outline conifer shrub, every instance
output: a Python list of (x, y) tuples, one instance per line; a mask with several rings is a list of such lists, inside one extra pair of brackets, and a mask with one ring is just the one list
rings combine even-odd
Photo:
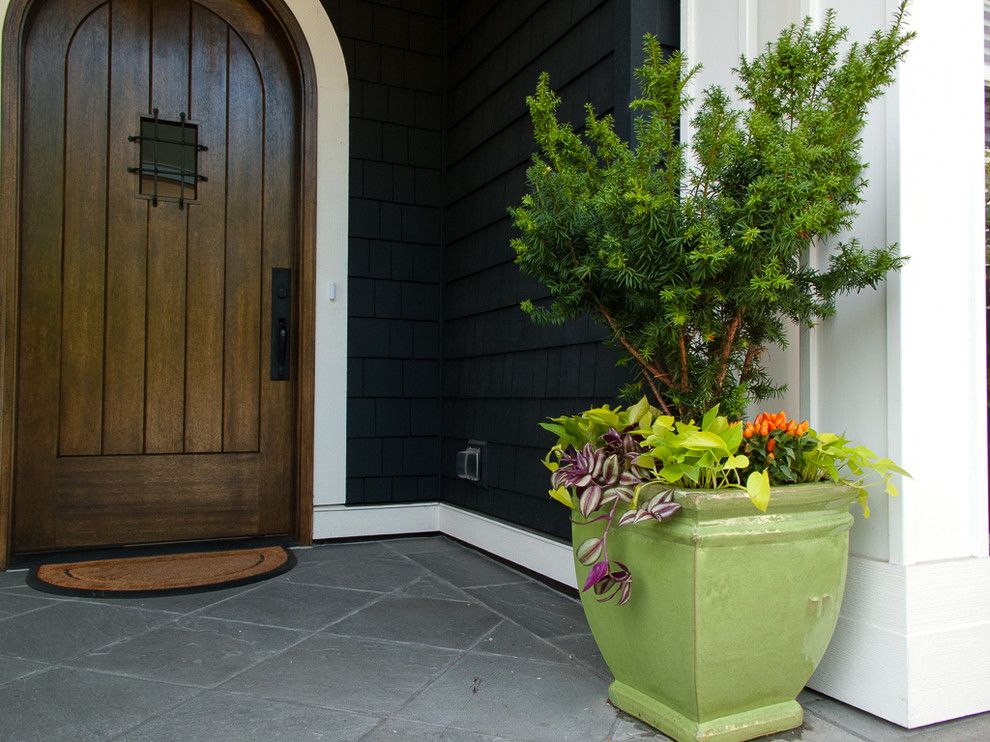
[[(895, 245), (866, 246), (849, 234), (867, 182), (861, 141), (868, 105), (888, 87), (914, 33), (905, 30), (905, 2), (888, 29), (876, 31), (867, 42), (847, 44), (848, 28), (838, 26), (832, 11), (817, 28), (810, 19), (788, 28), (754, 60), (741, 59), (736, 69), (738, 105), (718, 85), (704, 90), (687, 140), (679, 135), (681, 116), (690, 103), (686, 88), (700, 68), (690, 68), (679, 51), (666, 59), (655, 36), (644, 37), (644, 65), (636, 71), (641, 93), (630, 105), (634, 113), (634, 145), (616, 135), (611, 116), (598, 116), (588, 104), (582, 133), (557, 117), (559, 101), (545, 72), (527, 101), (538, 149), (527, 172), (528, 192), (510, 212), (519, 235), (512, 243), (520, 269), (542, 282), (550, 296), (523, 302), (522, 309), (537, 323), (561, 323), (588, 312), (604, 324), (637, 378), (623, 396), (638, 398), (644, 391), (662, 412), (684, 419), (698, 418), (715, 405), (732, 419), (740, 419), (748, 403), (774, 397), (784, 390), (768, 376), (764, 363), (768, 348), (785, 345), (788, 320), (810, 328), (835, 312), (837, 296), (876, 285), (905, 262)], [(816, 241), (829, 246), (827, 266), (808, 264), (808, 247)]]

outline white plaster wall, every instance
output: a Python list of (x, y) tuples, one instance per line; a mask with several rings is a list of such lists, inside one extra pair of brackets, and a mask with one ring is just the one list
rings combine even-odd
[(314, 438), (314, 506), (343, 504), (345, 500), (346, 458), (347, 282), (348, 189), (349, 95), (347, 71), (339, 40), (319, 0), (287, 0), (306, 36), (317, 74), (317, 231)]
[[(853, 440), (881, 453), (890, 453), (887, 435), (886, 372), (888, 359), (886, 343), (886, 283), (876, 289), (839, 298), (837, 314), (807, 335), (817, 359), (811, 378), (816, 388), (816, 403), (807, 412), (818, 429), (847, 433)], [(887, 111), (892, 99), (889, 93), (871, 105), (864, 134), (863, 159), (870, 164), (865, 177), (870, 181), (863, 193), (865, 202), (851, 232), (868, 247), (882, 245), (888, 240), (886, 151)], [(885, 561), (889, 557), (888, 500), (879, 493), (871, 498), (872, 515), (869, 522), (864, 522), (857, 507), (853, 510), (858, 521), (851, 534), (851, 553)], [(891, 17), (881, 1), (829, 0), (828, 5), (837, 11), (839, 23), (849, 27), (851, 40), (865, 40), (874, 29), (885, 26)], [(825, 267), (830, 250), (827, 244), (817, 254), (818, 265)], [(910, 470), (910, 462), (903, 463)]]
[[(319, 0), (285, 0), (306, 36), (315, 67), (317, 94), (317, 199), (316, 226), (317, 255), (316, 266), (316, 359), (314, 454), (314, 500), (316, 505), (345, 503), (346, 441), (347, 282), (348, 156), (349, 96), (346, 66), (338, 38)], [(0, 0), (0, 18), (5, 18), (11, 0)]]
[[(913, 258), (888, 291), (888, 342), (893, 362), (889, 370), (890, 444), (915, 477), (904, 484), (904, 497), (892, 507), (891, 559), (907, 564), (973, 556), (988, 557), (985, 343), (982, 16), (979, 3), (942, 3), (931, 0), (915, 0), (911, 21), (920, 34), (901, 72), (899, 88), (891, 104), (888, 134), (888, 168), (891, 174), (888, 217), (890, 235)], [(940, 434), (951, 430), (951, 446)]]

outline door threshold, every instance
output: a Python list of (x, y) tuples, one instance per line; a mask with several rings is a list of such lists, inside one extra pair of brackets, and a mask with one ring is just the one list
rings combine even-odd
[(9, 570), (25, 569), (48, 563), (61, 562), (91, 561), (142, 556), (155, 556), (186, 553), (220, 551), (275, 546), (293, 547), (299, 544), (296, 540), (287, 535), (268, 536), (243, 538), (232, 538), (198, 541), (164, 542), (145, 544), (112, 545), (88, 549), (81, 549), (13, 555), (8, 566)]

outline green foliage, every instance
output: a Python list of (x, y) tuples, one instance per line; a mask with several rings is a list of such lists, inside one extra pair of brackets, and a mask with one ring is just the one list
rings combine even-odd
[(741, 487), (741, 475), (749, 465), (749, 458), (738, 453), (742, 439), (742, 426), (740, 422), (730, 423), (726, 417), (718, 415), (718, 407), (708, 411), (699, 426), (692, 420), (688, 422), (673, 422), (670, 417), (661, 416), (650, 426), (633, 432), (642, 436), (648, 452), (637, 459), (637, 464), (651, 472), (654, 480), (674, 486), (712, 488)]
[(810, 430), (809, 434), (815, 442), (815, 448), (804, 454), (800, 473), (801, 481), (821, 481), (827, 478), (835, 482), (844, 483), (854, 488), (865, 516), (869, 518), (868, 495), (868, 476), (871, 472), (879, 477), (886, 493), (894, 497), (899, 493), (892, 481), (893, 474), (911, 476), (888, 458), (881, 458), (868, 448), (854, 445), (843, 437), (832, 433), (820, 433)]
[[(529, 191), (510, 212), (520, 235), (512, 242), (520, 269), (544, 283), (551, 300), (523, 302), (522, 308), (535, 322), (560, 323), (589, 312), (606, 325), (663, 414), (689, 419), (716, 405), (738, 418), (750, 400), (763, 400), (783, 391), (767, 375), (762, 360), (769, 346), (784, 346), (787, 319), (809, 327), (834, 313), (838, 295), (875, 286), (904, 261), (893, 244), (867, 249), (854, 238), (841, 239), (851, 226), (866, 184), (861, 149), (867, 106), (892, 82), (895, 68), (913, 34), (904, 30), (905, 7), (902, 3), (891, 27), (839, 54), (848, 34), (830, 11), (818, 29), (809, 20), (787, 29), (757, 59), (739, 61), (738, 109), (718, 86), (706, 90), (691, 124), (695, 135), (689, 144), (678, 137), (681, 115), (690, 102), (685, 87), (696, 73), (679, 52), (665, 59), (657, 39), (646, 35), (643, 66), (636, 72), (642, 94), (633, 102), (635, 147), (615, 135), (611, 116), (600, 117), (587, 105), (583, 136), (556, 116), (560, 101), (544, 73), (527, 101), (539, 150), (527, 174)], [(806, 250), (813, 241), (830, 241), (832, 258), (824, 270), (805, 263)]]
[[(676, 421), (648, 403), (646, 397), (627, 409), (606, 406), (559, 418), (540, 425), (558, 437), (543, 462), (551, 472), (557, 472), (561, 464), (573, 459), (574, 452), (587, 450), (593, 453), (604, 449), (607, 436), (617, 433), (631, 436), (637, 446), (633, 469), (640, 483), (627, 507), (636, 511), (641, 484), (658, 483), (679, 488), (745, 489), (754, 505), (763, 512), (768, 508), (771, 486), (831, 480), (854, 488), (865, 515), (869, 517), (868, 487), (880, 484), (891, 497), (899, 494), (892, 481), (893, 474), (910, 475), (888, 458), (881, 458), (866, 447), (854, 445), (842, 436), (810, 429), (806, 423), (787, 422), (784, 413), (760, 415), (754, 422), (731, 421), (714, 407), (706, 412), (700, 423)], [(555, 486), (549, 494), (572, 509), (578, 509), (582, 487)], [(591, 478), (584, 485), (595, 484)]]

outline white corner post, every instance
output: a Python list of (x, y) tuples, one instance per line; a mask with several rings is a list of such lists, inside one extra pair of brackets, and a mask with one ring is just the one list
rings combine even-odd
[(349, 86), (345, 60), (338, 37), (325, 10), (318, 0), (285, 0), (306, 37), (316, 74), (317, 116), (316, 310), (314, 417), (314, 510), (346, 503), (346, 417), (348, 248)]
[[(892, 502), (889, 512), (889, 564), (862, 563), (850, 566), (852, 604), (843, 615), (837, 650), (816, 676), (822, 690), (841, 685), (866, 685), (871, 678), (885, 678), (884, 691), (875, 698), (877, 713), (910, 728), (990, 709), (990, 561), (988, 557), (987, 422), (984, 233), (982, 10), (980, 3), (941, 3), (936, 0), (914, 0), (909, 21), (918, 35), (900, 69), (898, 83), (886, 104), (886, 240), (899, 243), (910, 263), (889, 281), (886, 309), (887, 378), (886, 393), (888, 451), (914, 475), (901, 483), (903, 496)], [(850, 661), (837, 661), (846, 652)]]
[[(836, 430), (900, 462), (914, 477), (898, 482), (902, 496), (890, 501), (876, 493), (870, 520), (859, 517), (853, 529), (848, 578), (841, 615), (830, 648), (810, 684), (820, 692), (909, 728), (990, 710), (990, 546), (988, 540), (986, 336), (985, 332), (982, 7), (979, 3), (912, 0), (909, 24), (918, 34), (898, 72), (898, 83), (871, 107), (863, 145), (869, 183), (853, 233), (868, 247), (896, 241), (910, 262), (879, 289), (841, 299), (836, 317), (802, 338), (772, 366), (802, 410), (821, 429)], [(839, 24), (849, 26), (852, 39), (865, 40), (873, 30), (889, 24), (898, 4), (894, 0), (682, 0), (682, 44), (691, 62), (707, 65), (697, 90), (715, 82), (731, 87), (730, 69), (741, 54), (756, 53), (785, 26), (808, 14), (820, 21), (826, 7), (835, 7)], [(814, 258), (827, 260), (828, 244)]]

